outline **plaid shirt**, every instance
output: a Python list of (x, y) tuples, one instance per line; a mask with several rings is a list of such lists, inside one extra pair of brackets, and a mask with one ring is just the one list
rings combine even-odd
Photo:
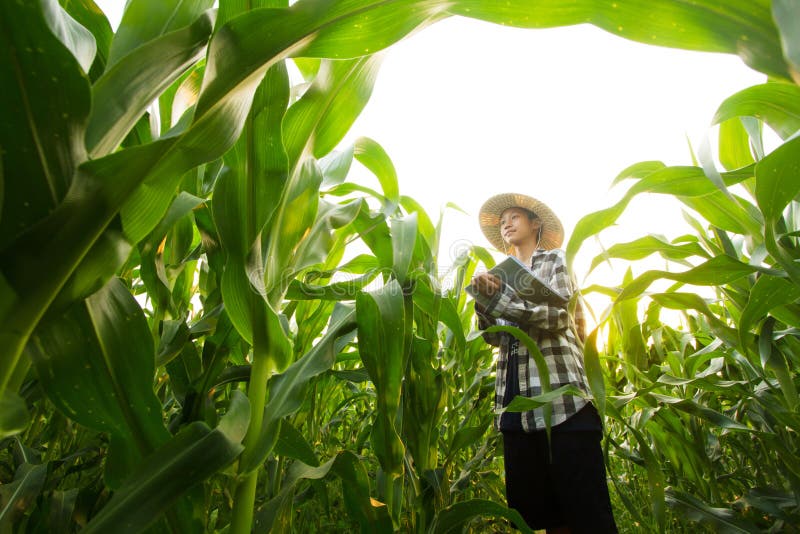
[[(480, 328), (484, 329), (494, 324), (513, 324), (525, 331), (537, 344), (547, 364), (552, 390), (570, 383), (588, 393), (588, 383), (584, 369), (582, 344), (585, 334), (585, 318), (580, 302), (575, 307), (574, 318), (570, 318), (566, 305), (562, 307), (545, 303), (536, 304), (523, 300), (508, 285), (503, 285), (502, 290), (490, 298), (477, 294), (476, 303), (484, 310), (478, 313)], [(515, 351), (518, 355), (519, 392), (522, 396), (531, 397), (542, 394), (541, 380), (535, 363), (525, 345), (507, 333), (483, 333), (486, 341), (500, 348), (496, 377), (495, 410), (502, 409), (506, 388), (508, 357), (510, 352)], [(531, 271), (558, 292), (570, 299), (575, 292), (576, 284), (567, 270), (563, 249), (541, 250), (535, 252), (531, 261)], [(588, 400), (571, 395), (564, 395), (552, 402), (551, 426), (555, 426), (564, 422), (587, 404)], [(542, 407), (521, 414), (522, 428), (527, 432), (545, 429), (544, 411)], [(500, 427), (500, 415), (496, 419), (496, 428)]]

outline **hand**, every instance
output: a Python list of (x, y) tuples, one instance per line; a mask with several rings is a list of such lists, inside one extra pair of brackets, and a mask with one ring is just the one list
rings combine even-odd
[(471, 282), (476, 291), (482, 295), (489, 298), (493, 297), (496, 293), (500, 291), (502, 287), (502, 281), (497, 276), (487, 273), (481, 273), (476, 275), (472, 278)]

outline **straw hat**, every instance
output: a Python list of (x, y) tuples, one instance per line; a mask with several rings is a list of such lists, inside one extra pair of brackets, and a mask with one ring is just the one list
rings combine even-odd
[(486, 237), (493, 246), (499, 250), (505, 250), (506, 245), (501, 235), (500, 226), (500, 217), (505, 210), (514, 207), (524, 208), (536, 214), (542, 224), (539, 247), (545, 249), (553, 249), (558, 248), (562, 245), (564, 238), (564, 232), (563, 225), (553, 211), (545, 203), (526, 195), (511, 193), (506, 193), (493, 196), (484, 203), (479, 212), (479, 221), (481, 229)]

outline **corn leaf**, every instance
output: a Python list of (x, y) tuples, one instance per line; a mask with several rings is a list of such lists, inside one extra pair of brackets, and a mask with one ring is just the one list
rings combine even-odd
[(784, 56), (790, 66), (790, 70), (796, 83), (800, 80), (800, 31), (795, 23), (800, 17), (800, 6), (791, 0), (772, 0), (772, 7), (773, 16), (780, 33), (780, 39)]
[(16, 516), (23, 511), (32, 507), (41, 492), (46, 480), (48, 468), (48, 464), (34, 464), (26, 462), (18, 467), (11, 482), (0, 486), (0, 502), (4, 503), (0, 511), (0, 528), (10, 528)]
[(349, 513), (359, 524), (362, 532), (392, 532), (392, 523), (387, 511), (386, 505), (371, 498), (369, 479), (361, 459), (350, 451), (342, 451), (338, 455), (319, 467), (312, 467), (299, 462), (293, 464), (288, 480), (284, 483), (280, 494), (273, 499), (276, 503), (271, 507), (272, 501), (258, 511), (255, 520), (255, 526), (258, 531), (288, 531), (291, 527), (291, 519), (275, 513), (275, 508), (292, 495), (298, 482), (305, 479), (316, 480), (322, 479), (332, 473), (341, 478), (345, 505)]
[(791, 303), (800, 298), (800, 287), (783, 278), (766, 275), (761, 275), (751, 289), (747, 303), (741, 314), (738, 326), (741, 336), (750, 331), (761, 319), (765, 317), (775, 308)]
[(602, 262), (612, 258), (622, 259), (630, 261), (642, 259), (656, 253), (669, 260), (681, 260), (693, 256), (708, 257), (708, 253), (697, 243), (676, 244), (669, 243), (659, 236), (649, 235), (627, 243), (614, 244), (593, 259), (589, 271), (590, 272)]
[(504, 506), (496, 502), (482, 499), (472, 499), (456, 503), (440, 511), (429, 529), (429, 534), (451, 534), (463, 531), (466, 524), (478, 517), (502, 517), (508, 519), (522, 532), (531, 534), (535, 532), (529, 528), (519, 513), (515, 510)]
[(92, 108), (86, 133), (86, 145), (92, 158), (107, 155), (116, 148), (138, 121), (148, 106), (192, 65), (203, 57), (214, 23), (213, 12), (208, 12), (197, 19), (193, 24), (147, 43), (110, 65), (105, 72), (95, 83), (92, 90)]
[(313, 466), (319, 466), (319, 462), (315, 450), (299, 430), (287, 421), (283, 420), (280, 426), (280, 433), (276, 442), (274, 451), (276, 455), (289, 457), (299, 460), (308, 465)]
[[(102, 289), (84, 301), (74, 305), (66, 312), (50, 318), (39, 327), (28, 349), (41, 384), (49, 398), (67, 415), (85, 426), (110, 433), (121, 448), (118, 458), (130, 468), (136, 459), (148, 454), (167, 440), (168, 434), (161, 419), (161, 406), (152, 389), (152, 379), (154, 372), (154, 351), (147, 322), (139, 305), (119, 279), (110, 282)], [(126, 473), (126, 467), (116, 465), (112, 473), (123, 477)], [(118, 480), (109, 480), (111, 487), (118, 485)]]
[[(0, 144), (3, 148), (3, 204), (0, 210), (0, 250), (5, 249), (14, 238), (50, 213), (64, 198), (77, 166), (87, 158), (82, 137), (90, 107), (89, 83), (76, 59), (51, 32), (45, 21), (40, 2), (4, 2), (0, 8), (0, 31), (4, 36), (4, 44), (0, 49), (0, 84), (3, 88), (3, 119), (0, 123)], [(47, 2), (48, 9), (61, 9), (56, 2)]]
[(356, 307), (358, 330), (358, 344), (360, 357), (376, 389), (378, 410), (371, 434), (374, 450), (381, 466), (387, 474), (396, 475), (402, 472), (404, 448), (397, 430), (402, 427), (398, 424), (402, 383), (407, 357), (404, 341), (405, 323), (405, 309), (402, 289), (396, 280), (392, 280), (384, 287), (375, 291), (359, 293), (356, 299)]
[(758, 205), (768, 222), (772, 224), (779, 218), (786, 207), (800, 192), (800, 182), (797, 178), (797, 173), (800, 168), (800, 138), (796, 138), (782, 145), (758, 163), (756, 167), (756, 197)]
[(759, 271), (767, 274), (780, 275), (780, 271), (752, 266), (725, 255), (714, 257), (698, 266), (680, 273), (676, 273), (660, 270), (651, 270), (644, 273), (626, 285), (617, 300), (622, 300), (637, 297), (657, 279), (668, 279), (692, 285), (708, 285), (712, 286), (729, 283), (748, 275)]
[(108, 65), (111, 66), (136, 49), (164, 35), (188, 26), (197, 20), (203, 12), (211, 8), (214, 2), (210, 0), (131, 0), (126, 6), (117, 31), (114, 36), (109, 54)]
[(755, 161), (750, 148), (750, 140), (749, 135), (742, 122), (739, 118), (731, 118), (720, 122), (719, 137), (719, 159), (721, 163), (726, 169), (730, 170), (752, 165)]
[(650, 393), (650, 395), (658, 402), (703, 419), (708, 422), (720, 428), (731, 430), (752, 431), (749, 427), (737, 422), (726, 416), (714, 410), (699, 404), (690, 399), (683, 399), (655, 393)]
[(19, 433), (23, 431), (28, 425), (30, 421), (30, 416), (25, 402), (17, 393), (6, 390), (0, 398), (0, 440)]
[(721, 532), (753, 534), (761, 530), (746, 520), (737, 517), (733, 510), (711, 506), (690, 494), (671, 488), (666, 492), (666, 503), (686, 514), (689, 519), (705, 524), (712, 525), (717, 530)]
[(43, 0), (42, 5), (43, 13), (52, 33), (58, 38), (77, 60), (84, 72), (89, 72), (95, 57), (97, 47), (93, 34), (71, 17), (69, 13), (55, 0)]
[(75, 21), (91, 32), (95, 40), (96, 50), (94, 62), (88, 72), (90, 79), (95, 80), (105, 69), (111, 44), (114, 34), (106, 16), (97, 6), (93, 0), (64, 0), (61, 5)]
[(584, 343), (584, 366), (587, 378), (594, 402), (602, 420), (605, 414), (606, 396), (606, 390), (602, 367), (600, 361), (600, 356), (597, 347), (597, 334), (598, 330), (596, 327), (587, 337)]
[(264, 409), (264, 417), (257, 443), (254, 447), (254, 452), (248, 457), (255, 459), (250, 463), (241, 465), (239, 470), (245, 472), (257, 468), (273, 448), (280, 432), (279, 428), (281, 419), (297, 410), (302, 403), (308, 382), (314, 377), (330, 369), (335, 361), (334, 343), (339, 337), (353, 330), (355, 323), (354, 310), (341, 304), (331, 317), (331, 321), (325, 334), (309, 352), (292, 364), (282, 373), (271, 380), (269, 386), (270, 390), (269, 399)]
[(724, 100), (717, 110), (712, 120), (712, 124), (718, 124), (737, 117), (748, 116), (757, 118), (770, 126), (784, 140), (800, 130), (800, 87), (794, 84), (776, 82), (772, 82), (751, 87), (738, 92)]
[(205, 479), (231, 463), (242, 451), (241, 443), (250, 415), (249, 403), (243, 394), (234, 392), (228, 411), (216, 429), (211, 429), (203, 423), (196, 422), (187, 426), (144, 460), (140, 466), (84, 529), (87, 533), (106, 532), (110, 530), (123, 533), (139, 533), (156, 520), (184, 493), (195, 484)]
[(354, 151), (355, 158), (372, 172), (379, 180), (385, 200), (382, 212), (388, 216), (393, 214), (400, 201), (397, 175), (394, 165), (386, 152), (378, 143), (371, 139), (365, 137), (361, 137), (355, 142)]
[(338, 61), (323, 61), (318, 73), (311, 86), (296, 103), (292, 105), (286, 115), (284, 126), (284, 139), (287, 153), (293, 169), (304, 156), (310, 156), (318, 159), (328, 154), (343, 138), (370, 98), (381, 61), (381, 55), (373, 55), (352, 60)]
[(414, 248), (418, 233), (418, 220), (416, 212), (399, 218), (392, 218), (390, 224), (392, 235), (393, 259), (394, 263), (393, 268), (393, 272), (400, 284), (404, 285), (409, 275), (409, 269), (412, 264), (412, 259)]
[(485, 20), (509, 26), (540, 28), (590, 23), (618, 36), (647, 44), (679, 48), (738, 54), (745, 63), (759, 71), (786, 79), (790, 77), (782, 52), (778, 32), (774, 24), (769, 2), (763, 1), (728, 3), (722, 4), (714, 0), (702, 0), (690, 3), (679, 0), (668, 0), (655, 3), (644, 0), (605, 3), (588, 0), (573, 1), (568, 6), (557, 0), (532, 2), (517, 0), (500, 3), (477, 0), (460, 0), (450, 9), (451, 13)]

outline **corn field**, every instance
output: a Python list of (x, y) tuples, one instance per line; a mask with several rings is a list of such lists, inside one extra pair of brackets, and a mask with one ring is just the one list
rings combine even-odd
[[(734, 54), (769, 80), (721, 101), (713, 121), (719, 132), (715, 155), (700, 151), (689, 166), (623, 162), (613, 183), (627, 191), (618, 203), (583, 216), (571, 234), (566, 253), (571, 262), (588, 239), (602, 235), (641, 193), (667, 195), (681, 201), (691, 232), (671, 241), (653, 234), (607, 247), (590, 265), (625, 265), (619, 283), (599, 286), (589, 275), (582, 293), (606, 296), (586, 346), (586, 370), (605, 425), (604, 449), (615, 513), (622, 532), (800, 532), (800, 208), (800, 4), (795, 0), (571, 0), (297, 0), (130, 0), (116, 32), (92, 0), (3, 0), (0, 4), (0, 84), (0, 532), (103, 532), (510, 532), (512, 522), (531, 532), (505, 502), (500, 438), (492, 428), (493, 352), (483, 341), (463, 286), (475, 269), (495, 263), (489, 251), (475, 245), (458, 258), (442, 280), (438, 255), (442, 223), (405, 195), (390, 157), (377, 140), (362, 137), (348, 147), (341, 142), (370, 98), (384, 50), (413, 32), (453, 15), (533, 29), (589, 23), (626, 39), (669, 47)], [(371, 171), (370, 184), (349, 179), (354, 163)], [(637, 261), (660, 256), (663, 270), (641, 270)], [(289, 77), (288, 62), (303, 75), (300, 82)], [(765, 133), (776, 134), (776, 148), (764, 141)], [(548, 403), (552, 392), (528, 402)]]

